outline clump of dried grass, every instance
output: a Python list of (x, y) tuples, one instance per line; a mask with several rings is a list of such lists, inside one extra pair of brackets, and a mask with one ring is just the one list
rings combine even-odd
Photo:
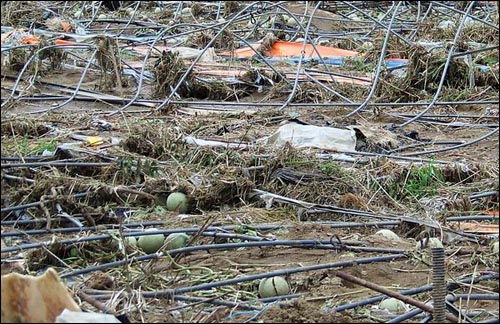
[[(193, 47), (198, 48), (205, 48), (213, 39), (216, 35), (214, 31), (210, 30), (204, 30), (206, 31), (197, 32), (189, 35), (186, 44)], [(216, 49), (229, 50), (233, 50), (236, 46), (234, 36), (229, 30), (224, 30), (211, 45)]]
[(107, 91), (117, 87), (120, 93), (122, 93), (122, 87), (127, 85), (126, 79), (124, 77), (122, 64), (118, 44), (116, 39), (106, 36), (99, 35), (94, 38), (97, 49), (97, 53), (96, 56), (98, 64), (101, 69), (101, 77), (99, 85), (100, 89)]
[(223, 17), (226, 18), (230, 16), (233, 13), (239, 10), (240, 6), (240, 3), (236, 1), (224, 1), (224, 10)]
[[(153, 87), (153, 98), (163, 98), (170, 95), (175, 87), (187, 71), (187, 67), (178, 53), (163, 51), (161, 57), (154, 63), (153, 72), (155, 80), (155, 83)], [(188, 95), (190, 91), (190, 84), (192, 84), (192, 78), (191, 74), (188, 74), (184, 81), (177, 90), (177, 94), (184, 97)]]
[(30, 27), (33, 22), (39, 22), (43, 21), (43, 17), (44, 11), (41, 7), (45, 4), (42, 1), (41, 3), (34, 1), (17, 1), (15, 2), (7, 1), (2, 2), (1, 19), (2, 26), (25, 27)]

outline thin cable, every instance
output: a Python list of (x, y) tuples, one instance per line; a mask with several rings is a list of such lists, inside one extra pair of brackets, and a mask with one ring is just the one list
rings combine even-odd
[(460, 36), (462, 30), (465, 24), (466, 19), (473, 6), (476, 1), (471, 1), (467, 9), (455, 34), (455, 38), (448, 54), (447, 59), (445, 65), (443, 69), (442, 76), (434, 97), (430, 104), (414, 117), (407, 121), (397, 126), (403, 127), (413, 122), (418, 119), (431, 109), (437, 101), (441, 93), (447, 73), (453, 54), (455, 54), (455, 49), (458, 43)]
[(383, 44), (378, 63), (376, 68), (375, 75), (373, 79), (373, 83), (370, 91), (368, 95), (362, 104), (351, 112), (345, 116), (349, 117), (357, 113), (361, 110), (365, 108), (367, 104), (371, 99), (377, 89), (380, 77), (380, 73), (384, 62), (385, 62), (385, 56), (388, 44), (388, 41), (390, 37), (390, 32), (392, 28), (392, 25), (397, 14), (399, 7), (402, 2), (400, 1), (397, 5), (391, 18)]
[[(314, 8), (307, 25), (305, 31), (305, 33), (302, 47), (301, 54), (297, 67), (295, 78), (292, 90), (288, 98), (284, 103), (278, 110), (280, 111), (287, 107), (287, 106), (293, 99), (297, 90), (300, 71), (302, 64), (303, 61), (305, 57), (305, 48), (308, 37), (309, 32), (314, 15), (316, 11), (319, 7), (321, 3), (322, 2), (318, 2)], [(306, 2), (306, 6), (308, 3), (310, 2)]]
[(471, 141), (460, 144), (447, 147), (433, 150), (417, 152), (402, 154), (402, 156), (415, 156), (428, 154), (439, 153), (447, 151), (453, 150), (467, 146), (469, 146), (479, 142), (493, 135), (499, 131), (499, 130), (498, 126), (497, 128), (490, 132)]

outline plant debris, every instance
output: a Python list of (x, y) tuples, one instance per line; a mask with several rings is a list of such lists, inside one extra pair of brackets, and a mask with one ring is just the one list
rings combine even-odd
[[(378, 307), (383, 298), (401, 296), (417, 288), (420, 293), (410, 296), (413, 305), (435, 302), (432, 283), (436, 268), (429, 242), (443, 247), (448, 302), (448, 313), (465, 322), (498, 322), (498, 292), (499, 124), (498, 4), (494, 2), (251, 2), (108, 2), (2, 1), (1, 174), (2, 178), (2, 321), (5, 314), (4, 296), (14, 296), (18, 290), (3, 283), (13, 276), (51, 274), (66, 285), (64, 289), (83, 314), (106, 314), (112, 321), (133, 322), (255, 323), (264, 322), (398, 322), (401, 314)], [(270, 289), (266, 296), (282, 295), (276, 299), (260, 298), (259, 283), (278, 276), (288, 289)], [(405, 320), (412, 322), (432, 321), (432, 314), (425, 310)], [(404, 316), (414, 315), (413, 306), (403, 303)], [(24, 320), (36, 313), (24, 307)], [(376, 233), (390, 230), (395, 240)], [(167, 237), (182, 237), (174, 247)], [(350, 281), (346, 278), (363, 278), (363, 285)], [(144, 249), (148, 235), (154, 242)], [(385, 288), (380, 296), (373, 286)]]

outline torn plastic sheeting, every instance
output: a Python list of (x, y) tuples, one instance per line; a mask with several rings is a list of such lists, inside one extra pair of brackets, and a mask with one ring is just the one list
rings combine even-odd
[[(371, 80), (363, 80), (359, 77), (351, 78), (346, 76), (328, 75), (317, 73), (308, 73), (309, 75), (300, 74), (298, 78), (300, 82), (300, 80), (309, 81), (310, 77), (318, 81), (323, 81), (328, 82), (332, 80), (332, 79), (338, 82), (343, 83), (348, 83), (361, 85), (368, 86), (372, 84)], [(286, 78), (290, 80), (295, 80), (296, 76), (296, 73), (285, 73)]]
[[(333, 77), (333, 79), (338, 82), (345, 83), (349, 83), (361, 85), (370, 85), (372, 81), (366, 80), (362, 80), (359, 78), (352, 78), (340, 76), (332, 75), (330, 76), (325, 74), (317, 73), (309, 73), (309, 75), (318, 81), (331, 81)], [(222, 77), (230, 77), (241, 78), (248, 70), (242, 70), (234, 69), (230, 70), (216, 69), (196, 69), (195, 72), (200, 75), (206, 75)], [(295, 80), (296, 77), (296, 73), (289, 72), (291, 73), (285, 73), (286, 78), (290, 80)], [(309, 80), (309, 77), (301, 73), (298, 78), (301, 80)]]
[(337, 161), (353, 163), (364, 163), (364, 162), (355, 157), (353, 157), (343, 153), (335, 153), (333, 154), (329, 153), (327, 154), (323, 153), (320, 153), (316, 154), (316, 157), (320, 159)]
[(107, 314), (96, 313), (92, 312), (77, 312), (66, 309), (56, 318), (55, 323), (122, 323), (115, 316)]
[(392, 68), (397, 67), (409, 65), (409, 60), (407, 59), (392, 58), (388, 58), (387, 60), (386, 58), (386, 65), (388, 68)]
[(143, 45), (130, 48), (128, 51), (142, 55), (146, 55), (150, 50), (150, 57), (159, 57), (162, 51), (166, 51), (176, 53), (183, 59), (195, 59), (203, 52), (198, 62), (207, 62), (212, 63), (217, 61), (218, 57), (213, 47), (208, 48), (204, 53), (203, 50), (195, 48), (178, 46), (176, 47), (170, 47), (162, 45), (156, 45), (152, 50), (150, 46), (141, 46)]
[[(386, 59), (386, 65), (388, 68), (392, 68), (409, 65), (409, 63), (407, 59)], [(345, 57), (327, 57), (323, 58), (323, 62), (328, 65), (343, 66), (345, 62)], [(266, 58), (266, 61), (271, 62), (282, 62), (284, 61), (295, 64), (299, 63), (302, 59), (299, 57), (277, 58)], [(318, 58), (304, 58), (301, 62), (314, 62), (321, 63)]]
[[(322, 58), (331, 57), (353, 57), (358, 55), (358, 52), (318, 45), (306, 44), (305, 45), (301, 42), (290, 42), (278, 40), (274, 42), (270, 49), (265, 52), (265, 56), (278, 58), (283, 57), (301, 57), (303, 48), (305, 53), (304, 57), (309, 58), (318, 58), (320, 55)], [(250, 47), (246, 47), (234, 50), (233, 52), (224, 52), (220, 55), (234, 56), (240, 58), (248, 58), (252, 57), (256, 54), (253, 49), (258, 51), (262, 44), (255, 44)], [(317, 52), (313, 49), (316, 48)]]
[(176, 53), (183, 59), (194, 59), (198, 57), (201, 53), (201, 56), (199, 60), (199, 62), (216, 62), (219, 57), (217, 56), (213, 47), (208, 48), (204, 53), (203, 50), (187, 47), (174, 47), (169, 49), (171, 52)]
[(32, 35), (32, 34), (24, 30), (20, 29), (14, 29), (2, 34), (1, 35), (1, 44), (4, 45), (11, 44), (15, 45), (20, 44), (29, 44), (34, 45), (39, 43), (40, 37)]
[(199, 139), (189, 136), (188, 136), (184, 138), (184, 141), (188, 144), (196, 145), (201, 146), (217, 147), (238, 148), (242, 149), (248, 147), (248, 145), (244, 143), (235, 143), (209, 140)]
[[(285, 58), (277, 57), (272, 57), (270, 58), (266, 58), (266, 61), (271, 62), (282, 62), (284, 61), (290, 63), (297, 64), (301, 61), (301, 57), (289, 57)], [(345, 57), (338, 56), (340, 57), (326, 57), (322, 59), (325, 64), (332, 65), (340, 66), (344, 65), (345, 61)], [(303, 64), (304, 63), (313, 62), (320, 62), (319, 59), (315, 58), (306, 58), (302, 59)]]
[(462, 230), (467, 233), (484, 234), (490, 234), (499, 235), (499, 225), (491, 224), (481, 224), (470, 222), (461, 222), (459, 226), (460, 230)]
[[(264, 52), (267, 61), (271, 62), (282, 61), (284, 60), (296, 64), (301, 61), (303, 47), (305, 52), (303, 62), (318, 60), (321, 57), (326, 65), (327, 64), (341, 66), (345, 63), (345, 58), (357, 57), (359, 53), (355, 51), (346, 50), (342, 49), (318, 45), (306, 44), (304, 48), (304, 43), (298, 42), (275, 41), (269, 50)], [(252, 57), (256, 54), (255, 51), (260, 49), (261, 43), (248, 47), (237, 49), (233, 52), (224, 52), (220, 55), (232, 56), (240, 58), (248, 58)], [(391, 59), (393, 58), (385, 60), (388, 67), (395, 67), (409, 64), (407, 59)]]
[(356, 140), (355, 131), (350, 129), (341, 129), (329, 127), (325, 127), (310, 125), (302, 125), (295, 123), (290, 123), (280, 127), (277, 132), (266, 138), (260, 139), (256, 142), (271, 145), (282, 146), (288, 143), (296, 148), (316, 148), (326, 150), (346, 152), (355, 152)]

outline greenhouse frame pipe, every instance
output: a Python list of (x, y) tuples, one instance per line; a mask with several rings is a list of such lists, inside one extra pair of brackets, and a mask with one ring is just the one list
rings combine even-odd
[(403, 154), (402, 155), (406, 157), (413, 156), (438, 153), (453, 150), (467, 146), (472, 145), (486, 139), (490, 137), (499, 131), (499, 127), (497, 127), (497, 128), (475, 139), (468, 142), (439, 149), (432, 150), (426, 151), (415, 152)]
[(376, 19), (372, 17), (364, 11), (358, 8), (347, 1), (343, 1), (341, 2), (352, 8), (356, 11), (362, 14), (383, 28), (390, 31), (391, 33), (400, 39), (408, 45), (412, 45), (412, 42), (408, 40), (404, 37), (398, 33), (393, 30), (390, 30), (391, 29)]
[(470, 50), (465, 52), (460, 52), (453, 55), (452, 54), (452, 58), (463, 56), (471, 54), (474, 54), (497, 49), (499, 48), (499, 45), (494, 45), (496, 46), (492, 46), (478, 49), (474, 50)]
[[(387, 298), (386, 294), (377, 296), (338, 306), (332, 309), (333, 312), (338, 312), (362, 306), (379, 302)], [(466, 284), (475, 283), (482, 281), (496, 279), (500, 278), (498, 273), (484, 275), (478, 278), (468, 278), (457, 281), (460, 283)], [(418, 287), (399, 291), (400, 294), (405, 295), (412, 295), (430, 291), (432, 290), (432, 285), (426, 285)], [(447, 285), (448, 290), (457, 284), (454, 282), (449, 282)]]
[[(135, 5), (135, 7), (132, 12), (134, 13), (132, 14), (127, 22), (120, 32), (116, 35), (116, 37), (120, 37), (127, 29), (129, 25), (130, 25), (132, 21), (135, 17), (137, 13), (137, 9), (138, 9), (141, 3), (142, 2), (138, 1), (137, 2)], [(87, 24), (90, 25), (90, 24), (91, 23)]]
[(81, 227), (55, 228), (50, 230), (44, 229), (24, 230), (20, 230), (8, 232), (3, 232), (1, 237), (9, 237), (22, 236), (26, 235), (28, 236), (48, 234), (55, 233), (74, 233), (91, 231), (112, 230), (118, 230), (121, 228), (125, 229), (129, 228), (155, 226), (162, 225), (165, 223), (157, 221), (152, 222), (144, 223), (137, 223), (125, 224), (121, 225), (115, 224), (101, 225)]
[(149, 292), (143, 292), (142, 295), (145, 298), (155, 298), (172, 295), (207, 290), (214, 288), (230, 285), (267, 278), (278, 276), (284, 276), (304, 272), (335, 268), (352, 266), (355, 264), (367, 264), (381, 262), (388, 262), (402, 258), (406, 258), (406, 255), (402, 254), (396, 254), (392, 255), (363, 258), (358, 258), (353, 260), (330, 263), (294, 268), (285, 269), (264, 273), (226, 280), (186, 287)]
[(431, 1), (431, 5), (432, 4), (439, 6), (440, 6), (454, 12), (462, 14), (467, 16), (474, 20), (478, 21), (484, 24), (497, 30), (499, 30), (499, 26), (493, 24), (489, 22), (469, 14), (468, 13), (450, 6), (446, 5), (445, 4), (438, 1)]
[[(499, 124), (495, 124), (475, 123), (471, 123), (457, 122), (455, 121), (449, 122), (430, 120), (422, 117), (415, 121), (423, 124), (436, 125), (448, 127), (465, 128), (492, 128), (499, 127)], [(408, 119), (406, 118), (401, 118), (404, 119)]]
[[(297, 246), (301, 247), (305, 244), (307, 248), (314, 247), (317, 245), (332, 245), (332, 250), (333, 249), (339, 249), (333, 245), (331, 240), (276, 240), (272, 241), (261, 241), (236, 243), (216, 244), (192, 246), (174, 250), (169, 250), (169, 254), (175, 254), (184, 253), (188, 251), (219, 249), (229, 249), (243, 247), (252, 247), (280, 245), (291, 246)], [(114, 238), (108, 234), (104, 234), (78, 238), (66, 239), (59, 241), (60, 244), (77, 244), (83, 242), (96, 241)], [(16, 246), (2, 248), (1, 253), (20, 251), (46, 246), (50, 246), (53, 242), (37, 242), (35, 243), (28, 243)], [(123, 233), (122, 237), (128, 237), (145, 236), (172, 233), (187, 233), (188, 231), (182, 231), (178, 229), (166, 230), (146, 231)], [(359, 241), (350, 241), (346, 240), (339, 243), (340, 249), (355, 248), (348, 246), (363, 244)], [(395, 250), (379, 248), (382, 251), (397, 251), (397, 253), (403, 252), (400, 250)], [(200, 229), (193, 229), (189, 231), (194, 233), (200, 231)], [(366, 248), (371, 252), (373, 248)]]
[[(176, 100), (172, 100), (171, 104), (186, 104), (205, 105), (238, 106), (277, 107), (283, 104), (280, 103), (254, 103), (236, 102), (196, 101)], [(327, 106), (336, 107), (334, 106), (343, 107), (350, 107), (359, 106), (362, 102), (358, 103), (326, 102), (321, 103), (290, 103), (289, 107), (309, 107), (322, 106), (329, 107)], [(429, 104), (425, 102), (395, 102), (391, 103), (387, 102), (388, 103), (367, 103), (366, 107), (386, 107), (384, 106), (392, 107), (415, 106), (425, 106)], [(487, 105), (500, 103), (500, 100), (485, 100), (483, 101), (461, 101), (451, 102), (447, 101), (437, 102), (433, 105), (468, 105), (475, 104), (480, 105), (487, 104)], [(142, 100), (146, 102), (158, 102), (155, 100)]]
[[(5, 213), (18, 210), (22, 210), (34, 207), (40, 207), (41, 202), (32, 202), (34, 203), (30, 203), (21, 205), (5, 207), (1, 209), (1, 213)], [(84, 197), (90, 194), (90, 192), (86, 192), (84, 193), (80, 193), (73, 195), (70, 196), (75, 199)], [(51, 201), (55, 199), (53, 199), (48, 199), (44, 201)]]
[[(166, 251), (171, 257), (176, 255), (194, 251), (203, 251), (227, 249), (235, 249), (243, 247), (254, 247), (275, 246), (280, 245), (301, 248), (314, 248), (318, 246), (323, 247), (327, 245), (322, 245), (316, 241), (312, 240), (302, 240), (310, 242), (302, 242), (298, 241), (268, 241), (252, 242), (236, 243), (216, 244), (196, 246), (190, 246)], [(61, 276), (64, 277), (70, 277), (94, 271), (107, 269), (116, 266), (135, 263), (136, 262), (155, 259), (165, 255), (163, 251), (129, 259), (124, 259), (73, 271), (72, 271)], [(327, 243), (331, 245), (330, 250), (352, 250), (353, 247), (346, 246), (342, 244), (337, 247), (331, 243)], [(404, 252), (396, 249), (387, 249), (379, 248), (382, 253)], [(15, 247), (2, 249), (2, 253), (10, 252)], [(81, 239), (77, 242), (71, 242), (72, 243), (78, 243), (91, 240), (87, 239)], [(407, 255), (401, 253), (391, 255), (397, 255), (402, 257)], [(70, 242), (65, 242), (70, 240), (63, 240), (59, 243), (65, 244)], [(25, 244), (30, 246), (31, 249), (34, 244), (40, 244), (38, 243)], [(99, 239), (105, 239), (109, 237), (103, 235)], [(356, 248), (357, 251), (362, 251), (362, 248)], [(369, 248), (371, 253), (375, 248)]]
[[(455, 121), (449, 122), (433, 120), (423, 117), (421, 117), (414, 121), (417, 122), (432, 125), (439, 125), (449, 127), (454, 127), (483, 128), (490, 128), (499, 127), (499, 123), (495, 124), (489, 123), (491, 124), (479, 123), (471, 123), (457, 122)], [(412, 118), (404, 117), (400, 116), (399, 118), (409, 120)]]
[[(460, 118), (489, 119), (498, 119), (499, 117), (498, 115), (494, 116), (473, 115), (461, 114), (431, 114), (427, 113), (422, 116), (422, 118), (451, 118), (456, 119)], [(411, 117), (415, 116), (415, 114), (395, 113), (386, 113), (387, 115), (395, 117)]]
[(446, 77), (451, 61), (452, 56), (458, 43), (462, 30), (465, 24), (466, 19), (473, 6), (476, 1), (471, 1), (464, 16), (461, 21), (458, 27), (451, 47), (444, 65), (443, 70), (439, 84), (434, 97), (427, 107), (426, 107), (414, 117), (397, 126), (404, 127), (417, 120), (434, 106), (435, 102), (437, 102), (443, 88)]
[[(176, 28), (175, 26), (166, 29), (161, 32), (154, 40), (147, 51), (143, 62), (140, 75), (136, 93), (132, 99), (125, 105), (110, 113), (109, 112), (109, 117), (115, 114), (123, 111), (137, 101), (140, 94), (140, 90), (142, 89), (142, 84), (146, 67), (147, 66), (146, 62), (151, 52), (155, 45), (165, 33), (171, 29)], [(249, 46), (255, 52), (257, 56), (263, 59), (262, 55), (256, 50), (245, 40), (236, 34), (235, 36)], [(269, 63), (265, 62), (273, 71), (286, 80), (286, 78)], [(209, 29), (213, 29), (217, 27), (214, 26), (210, 26)], [(197, 58), (202, 56), (204, 52), (201, 52)], [(197, 31), (193, 31), (188, 34), (196, 32)], [(189, 26), (191, 24), (184, 24)]]
[(497, 293), (483, 294), (478, 293), (474, 294), (450, 294), (446, 296), (446, 300), (453, 303), (454, 302), (460, 299), (479, 300), (499, 300), (499, 294)]
[(50, 166), (57, 167), (55, 166), (76, 167), (94, 167), (109, 166), (115, 163), (109, 162), (59, 162), (55, 161), (53, 162), (36, 162), (20, 163), (16, 163), (2, 164), (1, 169), (14, 168), (37, 167)]
[(399, 323), (406, 320), (410, 319), (424, 312), (423, 310), (419, 308), (416, 308), (404, 314), (397, 316), (386, 322), (387, 323)]
[(498, 217), (486, 215), (472, 215), (470, 216), (456, 216), (448, 217), (444, 220), (449, 221), (457, 222), (464, 221), (498, 221), (499, 219)]
[(252, 8), (257, 5), (257, 2), (253, 2), (248, 5), (242, 10), (236, 13), (233, 18), (226, 22), (224, 22), (223, 26), (213, 37), (205, 46), (200, 53), (194, 60), (186, 70), (171, 91), (171, 92), (163, 101), (159, 106), (154, 109), (154, 111), (160, 111), (165, 106), (171, 103), (171, 99), (177, 92), (185, 80), (201, 57), (215, 41), (236, 19), (248, 10)]
[[(245, 102), (201, 101), (171, 100), (172, 104), (186, 105), (211, 106), (257, 107), (278, 107), (282, 105), (281, 103), (271, 102), (266, 103), (256, 102), (247, 103)], [(348, 103), (336, 102), (323, 102), (321, 103), (290, 103), (289, 107), (339, 107), (354, 107), (359, 106), (361, 102)], [(382, 107), (425, 106), (429, 104), (425, 102), (381, 102), (379, 103), (367, 103), (366, 107)], [(443, 105), (486, 105), (499, 104), (500, 101), (496, 100), (484, 100), (482, 101), (460, 101), (452, 102), (444, 101), (435, 103), (434, 106)], [(161, 103), (161, 100), (149, 99), (141, 99), (133, 101), (139, 103)], [(101, 101), (111, 103), (121, 103), (124, 99), (105, 98)], [(21, 97), (15, 99), (18, 100), (42, 100), (42, 98), (34, 97)], [(76, 97), (75, 100), (92, 101), (96, 99), (83, 97)], [(54, 100), (60, 100), (60, 98), (68, 98), (66, 97), (58, 97)], [(485, 118), (489, 118), (489, 116), (485, 116)], [(366, 110), (362, 110), (363, 113)]]
[(28, 157), (0, 157), (0, 160), (7, 161), (17, 161), (21, 160), (32, 161), (38, 161), (43, 159), (47, 157), (37, 156), (30, 156)]
[[(93, 46), (85, 44), (81, 44), (79, 45), (62, 46), (60, 45), (49, 45), (37, 50), (34, 54), (32, 54), (19, 73), (19, 74), (13, 87), (10, 97), (14, 100), (16, 99), (14, 96), (15, 90), (17, 90), (17, 88), (24, 73), (27, 69), (32, 61), (33, 61), (35, 57), (38, 57), (39, 53), (40, 53), (46, 50), (55, 48), (55, 49), (59, 48), (63, 49), (76, 48), (89, 48)], [(2, 108), (7, 104), (7, 101), (0, 105), (1, 109)]]
[(402, 2), (399, 1), (395, 9), (387, 28), (387, 32), (384, 39), (382, 46), (381, 52), (379, 55), (379, 60), (377, 66), (375, 70), (375, 74), (372, 81), (372, 85), (369, 93), (363, 102), (360, 106), (356, 108), (345, 116), (347, 118), (352, 116), (357, 113), (361, 110), (365, 108), (367, 103), (370, 101), (378, 88), (378, 84), (380, 80), (380, 75), (382, 68), (382, 66), (385, 61), (385, 55), (387, 50), (389, 38), (390, 38), (390, 33), (392, 29), (392, 26), (398, 10)]
[[(318, 2), (315, 6), (312, 12), (310, 17), (309, 17), (307, 25), (304, 31), (304, 38), (302, 46), (301, 55), (297, 66), (294, 83), (293, 84), (292, 90), (286, 101), (277, 109), (280, 111), (287, 107), (289, 103), (291, 103), (294, 97), (298, 87), (300, 71), (305, 55), (305, 50), (306, 42), (309, 36), (309, 32), (314, 15), (316, 11), (322, 2)], [(298, 22), (298, 25), (302, 27), (302, 23)], [(297, 21), (296, 17), (293, 18)], [(317, 55), (320, 57), (322, 55)]]
[(485, 192), (484, 192), (473, 194), (469, 196), (469, 199), (474, 200), (475, 200), (487, 197), (494, 196), (498, 196), (498, 191), (487, 191)]
[[(57, 106), (47, 108), (47, 109), (28, 112), (26, 113), (29, 114), (33, 114), (44, 113), (62, 108), (63, 107), (72, 101), (77, 95), (82, 85), (86, 75), (89, 70), (91, 64), (96, 56), (99, 50), (95, 49), (84, 68), (80, 78), (74, 92), (73, 93), (67, 100), (62, 103), (57, 105)], [(107, 72), (102, 72), (105, 73)]]
[(407, 145), (405, 146), (401, 146), (397, 148), (388, 151), (388, 153), (394, 153), (403, 151), (409, 149), (425, 146), (442, 145), (452, 145), (465, 143), (462, 141), (430, 141), (428, 142), (419, 142), (412, 144)]

